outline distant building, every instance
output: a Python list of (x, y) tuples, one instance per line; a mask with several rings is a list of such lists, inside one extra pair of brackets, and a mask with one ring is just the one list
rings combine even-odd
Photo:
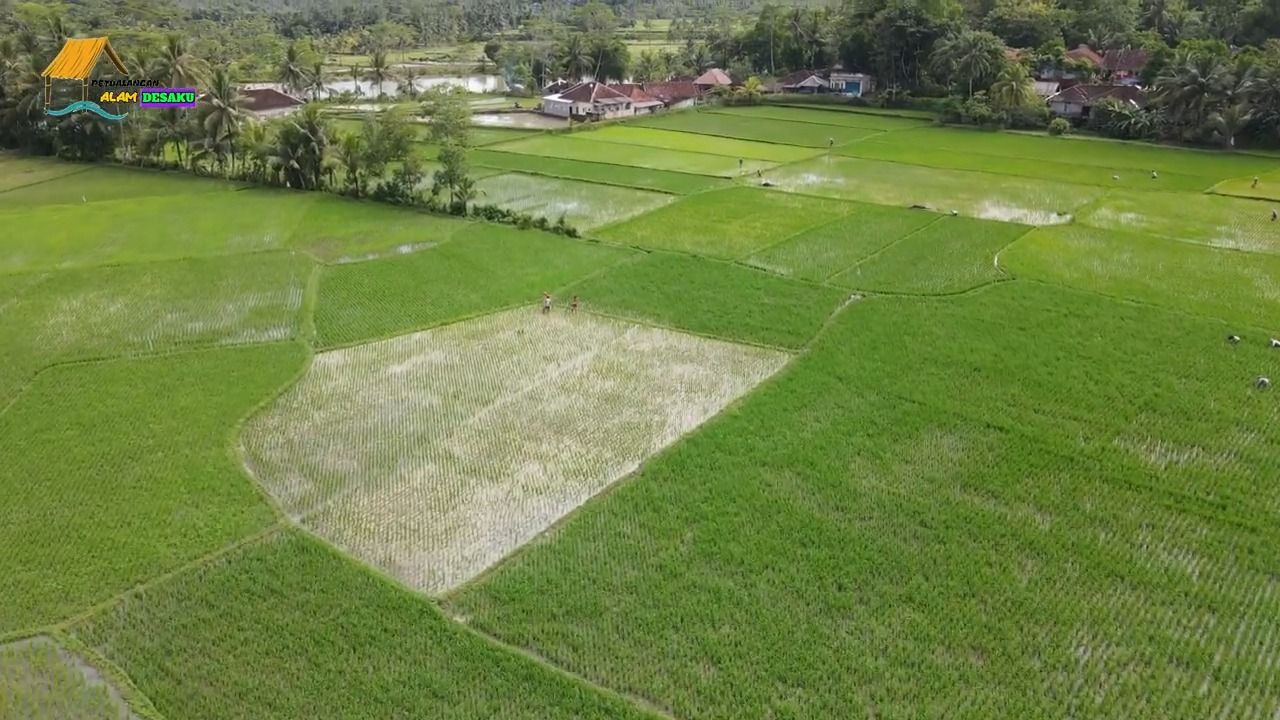
[(775, 84), (777, 92), (798, 93), (817, 93), (829, 91), (830, 85), (820, 72), (815, 70), (801, 70), (789, 74), (779, 79)]
[(1036, 95), (1042, 99), (1046, 99), (1058, 93), (1062, 88), (1060, 82), (1055, 80), (1036, 80), (1034, 83), (1034, 91)]
[(249, 88), (240, 90), (243, 105), (243, 109), (256, 116), (264, 118), (284, 116), (292, 113), (304, 104), (302, 100), (271, 87)]
[(1150, 59), (1150, 52), (1144, 49), (1106, 50), (1103, 55), (1102, 68), (1109, 80), (1114, 84), (1135, 85), (1139, 83), (1141, 74), (1145, 69)]
[(874, 80), (871, 76), (861, 73), (847, 72), (840, 65), (828, 70), (802, 70), (794, 72), (780, 78), (768, 86), (768, 91), (775, 92), (812, 94), (819, 93), (830, 93), (856, 97), (860, 97), (874, 91)]
[(679, 109), (694, 106), (702, 93), (692, 80), (672, 80), (663, 82), (647, 83), (642, 84), (642, 88), (646, 94), (663, 103), (667, 109)]
[(874, 92), (875, 87), (874, 80), (871, 76), (861, 73), (852, 73), (837, 69), (833, 69), (827, 77), (831, 92), (854, 97), (859, 97)]
[(541, 111), (545, 114), (557, 117), (584, 120), (606, 119), (634, 115), (633, 101), (628, 96), (609, 87), (603, 83), (592, 81), (577, 84), (561, 92), (547, 95), (542, 98)]
[(1049, 97), (1047, 101), (1050, 111), (1058, 116), (1074, 120), (1083, 120), (1088, 118), (1094, 108), (1106, 100), (1113, 99), (1135, 108), (1145, 107), (1148, 101), (1140, 89), (1130, 85), (1111, 85), (1081, 84), (1069, 87)]
[(649, 114), (665, 108), (663, 101), (652, 96), (646, 92), (642, 85), (633, 83), (615, 83), (608, 86), (610, 88), (630, 98), (634, 114)]
[(703, 93), (708, 92), (718, 87), (730, 87), (737, 84), (727, 71), (717, 68), (711, 68), (693, 80), (693, 84)]

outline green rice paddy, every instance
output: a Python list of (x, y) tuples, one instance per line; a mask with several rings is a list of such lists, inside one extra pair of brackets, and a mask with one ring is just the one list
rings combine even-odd
[(0, 392), (0, 718), (34, 718), (664, 718), (1273, 718), (1279, 710), (1280, 392), (1280, 310), (1280, 223), (1271, 219), (1280, 161), (1256, 155), (935, 127), (919, 119), (845, 109), (767, 105), (664, 115), (568, 133), (505, 133), (471, 155), (483, 202), (573, 223), (579, 238), (311, 193), (261, 189), (173, 174), (0, 155)]

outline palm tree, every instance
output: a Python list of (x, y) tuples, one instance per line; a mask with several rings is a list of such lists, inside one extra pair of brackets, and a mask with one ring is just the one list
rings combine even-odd
[(465, 215), (468, 204), (477, 199), (482, 192), (476, 185), (475, 181), (468, 176), (464, 175), (455, 182), (451, 188), (451, 200), (453, 205), (461, 209), (461, 214)]
[(417, 78), (417, 71), (410, 66), (406, 66), (397, 74), (396, 83), (397, 96), (406, 99), (414, 99), (417, 93), (415, 82)]
[(961, 82), (967, 89), (967, 96), (973, 96), (976, 85), (980, 85), (992, 76), (1003, 60), (1004, 43), (990, 32), (965, 30), (941, 40), (936, 44), (931, 60), (934, 72), (944, 77), (950, 82)]
[(168, 82), (170, 87), (192, 87), (200, 85), (206, 74), (207, 66), (203, 61), (191, 54), (181, 36), (176, 34), (166, 36), (166, 42), (155, 61), (158, 74)]
[(274, 167), (281, 171), (288, 186), (300, 189), (319, 189), (323, 186), (326, 169), (325, 163), (329, 137), (327, 124), (317, 104), (307, 104), (280, 128), (272, 158)]
[(383, 87), (383, 83), (387, 78), (389, 67), (386, 51), (380, 48), (374, 50), (370, 56), (370, 64), (364, 78), (373, 83), (376, 89), (375, 96), (380, 99), (384, 96)]
[(360, 80), (364, 71), (359, 65), (353, 64), (350, 68), (351, 77), (354, 87), (354, 94), (359, 97), (363, 97), (363, 91), (360, 85)]
[(1221, 138), (1225, 147), (1234, 150), (1236, 137), (1243, 131), (1254, 118), (1254, 109), (1246, 100), (1227, 104), (1210, 114), (1208, 121), (1209, 128), (1217, 137)]
[(1188, 53), (1176, 59), (1165, 68), (1155, 80), (1154, 96), (1158, 103), (1166, 108), (1174, 122), (1182, 126), (1184, 131), (1196, 131), (1203, 127), (1211, 109), (1219, 105), (1235, 84), (1229, 67), (1223, 59), (1211, 53)]
[(364, 194), (365, 182), (363, 162), (365, 151), (363, 138), (357, 133), (347, 133), (342, 135), (341, 139), (338, 145), (338, 160), (345, 171), (345, 183), (347, 191), (352, 193), (356, 197), (360, 197)]
[(266, 180), (272, 154), (274, 150), (266, 123), (251, 121), (244, 126), (241, 135), (241, 143), (244, 155), (249, 166), (248, 174), (251, 179), (258, 181)]
[(185, 112), (177, 108), (165, 108), (152, 115), (154, 119), (150, 132), (150, 137), (147, 144), (159, 158), (163, 158), (164, 152), (171, 144), (175, 149), (178, 165), (184, 166), (185, 149), (189, 146), (189, 123)]
[(207, 92), (202, 99), (196, 110), (197, 119), (203, 131), (206, 148), (212, 152), (219, 166), (223, 167), (228, 154), (234, 168), (236, 141), (240, 131), (242, 101), (238, 89), (232, 81), (226, 69), (221, 67), (214, 72)]
[(758, 104), (762, 95), (764, 88), (763, 84), (757, 76), (749, 76), (742, 85), (733, 91), (733, 95), (736, 100), (745, 104)]
[(1035, 99), (1034, 84), (1028, 71), (1023, 64), (1016, 62), (1008, 62), (1000, 72), (989, 91), (989, 95), (993, 107), (998, 110), (1008, 111), (1031, 104)]
[(575, 82), (588, 73), (594, 64), (594, 59), (587, 44), (583, 40), (583, 36), (579, 33), (574, 33), (558, 48), (557, 57), (558, 63), (568, 79)]
[(324, 94), (327, 88), (324, 83), (323, 70), (323, 61), (317, 60), (313, 65), (311, 71), (307, 76), (308, 82), (306, 89), (310, 92), (313, 100), (319, 100), (321, 95)]
[(286, 91), (295, 94), (300, 93), (307, 84), (308, 80), (307, 75), (302, 66), (302, 56), (297, 43), (292, 43), (286, 49), (286, 53), (277, 70), (276, 79), (281, 82)]

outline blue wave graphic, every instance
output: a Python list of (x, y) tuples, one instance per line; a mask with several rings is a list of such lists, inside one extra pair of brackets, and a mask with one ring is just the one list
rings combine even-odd
[(114, 114), (107, 111), (95, 102), (91, 101), (82, 100), (76, 101), (65, 107), (57, 110), (45, 109), (46, 114), (54, 116), (64, 116), (77, 111), (85, 111), (92, 112), (107, 120), (116, 121), (121, 121), (127, 117), (127, 113), (119, 114)]

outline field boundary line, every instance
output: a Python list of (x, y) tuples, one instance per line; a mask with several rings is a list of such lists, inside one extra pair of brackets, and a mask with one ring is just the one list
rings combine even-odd
[(939, 213), (936, 218), (916, 229), (898, 238), (867, 255), (848, 266), (834, 272), (823, 279), (823, 283), (829, 283), (837, 276), (854, 269), (888, 251), (892, 248), (910, 238), (943, 221), (947, 216)]
[[(710, 188), (692, 193), (683, 193), (667, 189), (648, 187), (602, 179), (587, 180), (580, 177), (575, 177), (534, 169), (523, 169), (501, 168), (481, 161), (475, 165), (501, 171), (500, 174), (517, 173), (570, 181), (604, 185), (626, 189), (632, 189), (683, 197), (720, 188)], [(732, 183), (732, 179), (668, 170), (659, 170), (651, 168), (634, 168), (651, 172), (674, 173), (699, 178), (709, 178), (722, 179)], [(607, 165), (611, 167), (634, 167), (623, 165), (574, 160), (570, 162), (580, 162), (587, 164)], [(506, 155), (524, 155), (521, 153), (505, 152)]]
[(62, 630), (57, 630), (49, 636), (66, 650), (81, 656), (86, 663), (101, 673), (105, 680), (116, 689), (129, 712), (138, 716), (144, 720), (166, 720), (165, 716), (157, 710), (150, 699), (121, 668), (78, 637)]
[(1000, 254), (1006, 251), (1016, 243), (1022, 240), (1031, 234), (1037, 228), (1030, 226), (1022, 233), (1010, 240), (998, 249), (993, 256), (993, 266), (1001, 275), (1010, 279), (1015, 279), (1017, 276), (1000, 265), (999, 260)]
[[(827, 148), (823, 146), (799, 145), (782, 141), (740, 137), (731, 135), (720, 135), (682, 128), (664, 127), (646, 124), (642, 121), (636, 121), (629, 126), (663, 131), (683, 133), (697, 136), (710, 137), (773, 145), (818, 151), (818, 155)], [(794, 121), (771, 118), (756, 118), (770, 120), (776, 122), (790, 123)], [(864, 139), (858, 138), (836, 145), (840, 147)], [(718, 113), (722, 115), (738, 117), (750, 117), (727, 113)], [(838, 126), (814, 123), (809, 123), (826, 127), (840, 127)], [(871, 130), (867, 128), (852, 128), (852, 126), (843, 126), (853, 129)], [(884, 131), (873, 131), (872, 134), (880, 134)], [(710, 111), (705, 114), (715, 114)]]
[[(2, 195), (16, 190), (23, 189), (40, 185), (70, 177), (90, 170), (96, 167), (91, 165), (63, 174), (54, 177), (46, 178), (4, 189), (0, 193)], [(55, 156), (38, 156), (17, 154), (15, 157), (19, 159), (40, 158), (51, 160), (53, 164), (76, 164), (71, 161), (64, 160)], [(33, 206), (34, 207), (44, 207), (45, 204)], [(66, 203), (56, 203), (59, 204), (68, 204)], [(29, 210), (33, 208), (25, 208)]]
[(583, 139), (593, 142), (600, 142), (636, 148), (672, 152), (678, 152), (732, 159), (738, 159), (777, 164), (810, 160), (823, 153), (818, 149), (811, 147), (742, 139), (728, 136), (712, 136), (695, 133), (682, 133), (707, 137), (714, 137), (734, 142), (755, 143), (781, 148), (794, 148), (798, 150), (811, 151), (812, 155), (794, 160), (786, 160), (758, 157), (749, 157), (744, 154), (727, 154), (698, 150), (687, 150), (609, 139), (602, 139), (587, 137), (591, 134), (608, 127), (613, 127), (666, 132), (681, 132), (681, 131), (638, 125), (623, 122), (612, 126), (604, 126), (600, 128), (592, 128), (582, 133)]
[(584, 308), (582, 312), (617, 321), (699, 337), (705, 339), (785, 353), (793, 358), (798, 355), (803, 345), (792, 347), (773, 345), (756, 341), (741, 339), (667, 325), (647, 318), (614, 313), (604, 310)]
[(299, 310), (299, 338), (314, 352), (314, 347), (316, 336), (315, 311), (319, 300), (318, 295), (320, 278), (322, 271), (322, 264), (312, 261), (305, 286), (301, 306)]
[[(676, 170), (672, 170), (614, 162), (594, 161), (586, 161), (557, 156), (493, 149), (497, 146), (485, 146), (495, 152), (502, 152), (530, 157), (558, 160), (573, 160), (579, 162), (595, 162), (602, 165), (666, 172), (683, 172)], [(613, 142), (606, 140), (589, 140), (595, 143), (607, 144), (636, 149), (665, 150), (662, 148), (658, 148)], [(710, 173), (698, 173), (686, 172), (685, 174), (731, 180), (736, 179), (739, 175), (722, 175)], [(670, 152), (679, 152), (718, 158), (730, 158), (728, 156), (692, 151), (678, 151), (666, 150)], [(558, 137), (565, 134), (577, 135), (581, 133), (561, 133), (559, 134), (549, 134), (545, 137)], [(774, 161), (760, 160), (777, 166), (788, 164)], [(520, 142), (529, 138), (520, 138), (511, 142)]]
[[(824, 226), (847, 219), (854, 214), (862, 209), (859, 204), (852, 201), (842, 200), (836, 200), (847, 209), (840, 216), (824, 221), (820, 221), (802, 228), (774, 242), (768, 243), (745, 254), (729, 259), (736, 264), (745, 264), (744, 261), (752, 256), (781, 245), (803, 234)], [(761, 188), (769, 192), (772, 188)], [(756, 268), (767, 271), (763, 268)]]

